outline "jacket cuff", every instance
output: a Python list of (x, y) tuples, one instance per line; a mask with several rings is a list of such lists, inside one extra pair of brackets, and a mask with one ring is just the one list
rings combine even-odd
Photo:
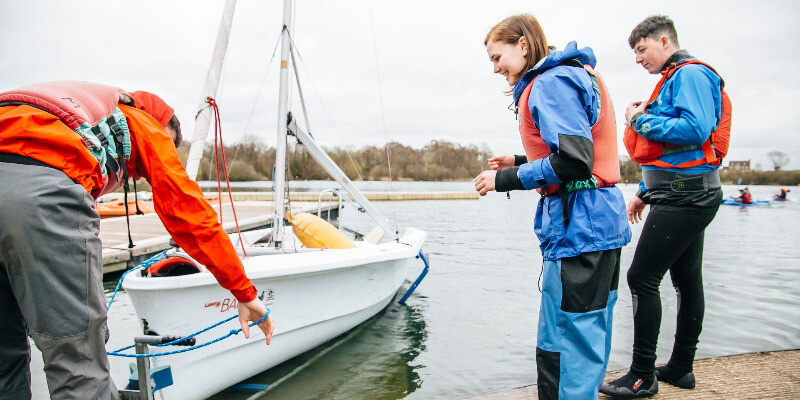
[(551, 184), (558, 183), (562, 183), (555, 173), (548, 157), (546, 157), (526, 163), (519, 167), (518, 176), (526, 190), (535, 189)]
[(528, 162), (527, 157), (526, 155), (515, 155), (515, 166), (517, 167)]
[(246, 303), (251, 301), (257, 297), (257, 291), (254, 286), (250, 285), (250, 287), (246, 289), (238, 290), (231, 290), (231, 292), (238, 302), (242, 302)]
[(510, 167), (497, 172), (495, 179), (495, 191), (500, 192), (507, 192), (513, 190), (523, 190), (525, 189), (521, 181), (518, 176), (518, 167)]
[(630, 121), (629, 122), (631, 127), (638, 132), (638, 131), (636, 128), (636, 123), (637, 119), (643, 115), (645, 114), (642, 112), (637, 112), (632, 116)]

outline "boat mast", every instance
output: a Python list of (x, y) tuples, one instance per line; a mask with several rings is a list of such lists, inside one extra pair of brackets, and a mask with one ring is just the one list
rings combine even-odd
[(219, 84), (221, 72), (228, 44), (236, 0), (226, 0), (217, 38), (208, 70), (205, 83), (195, 119), (194, 133), (186, 166), (187, 173), (192, 180), (196, 179), (206, 140), (212, 116), (211, 109), (206, 101), (208, 97), (215, 98)]
[(290, 45), (289, 30), (291, 26), (292, 8), (292, 0), (284, 0), (283, 25), (281, 35), (281, 48), (280, 79), (278, 108), (278, 122), (276, 156), (275, 170), (273, 176), (275, 187), (274, 191), (273, 234), (272, 238), (275, 248), (282, 248), (282, 242), (284, 226), (284, 201), (287, 138), (288, 122), (288, 103), (289, 81)]

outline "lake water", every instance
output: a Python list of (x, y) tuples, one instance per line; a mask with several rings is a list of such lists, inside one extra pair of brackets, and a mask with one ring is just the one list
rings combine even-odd
[[(493, 193), (477, 201), (375, 202), (375, 206), (402, 228), (415, 226), (428, 232), (428, 240), (422, 251), (430, 254), (431, 271), (405, 306), (394, 304), (344, 337), (324, 345), (247, 381), (251, 383), (271, 384), (296, 371), (259, 399), (456, 399), (497, 392), (536, 382), (535, 351), (540, 293), (537, 286), (542, 260), (533, 231), (533, 215), (539, 195), (532, 192), (514, 192), (508, 200), (504, 194)], [(697, 356), (702, 358), (758, 351), (800, 348), (800, 202), (784, 202), (765, 207), (722, 207), (706, 233), (704, 268), (706, 315)], [(623, 249), (619, 300), (616, 306), (610, 369), (621, 369), (630, 365), (632, 341), (632, 304), (625, 277), (642, 225), (633, 225), (633, 241)], [(139, 326), (128, 297), (122, 292), (109, 315), (112, 338), (108, 347), (116, 348), (129, 343)], [(676, 298), (668, 277), (662, 284), (664, 311), (658, 351), (659, 363), (668, 361), (675, 326)], [(377, 182), (356, 182), (363, 191), (471, 191), (471, 183)], [(374, 224), (347, 206), (341, 215), (345, 224), (367, 232)], [(125, 382), (128, 360), (111, 359), (116, 383)], [(767, 199), (779, 191), (777, 187), (751, 186), (754, 198)], [(228, 389), (214, 399), (247, 399), (255, 393)], [(292, 181), (292, 190), (325, 188), (329, 183)], [(621, 186), (627, 199), (635, 192), (635, 185)], [(736, 186), (724, 186), (725, 195), (736, 194)], [(109, 293), (116, 282), (109, 279), (105, 284)], [(413, 280), (420, 270), (409, 271), (408, 280)]]

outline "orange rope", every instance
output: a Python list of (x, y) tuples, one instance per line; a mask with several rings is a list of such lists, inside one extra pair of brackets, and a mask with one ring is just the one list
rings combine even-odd
[(222, 130), (219, 110), (217, 102), (211, 97), (207, 97), (206, 101), (213, 109), (215, 120), (214, 162), (215, 161), (218, 189), (219, 213), (220, 224), (222, 224), (222, 202), (221, 181), (219, 171), (219, 163), (218, 148), (222, 158), (222, 164), (228, 193), (236, 228), (239, 238), (239, 242), (245, 257), (247, 257), (245, 246), (239, 225), (234, 203), (232, 196), (227, 167), (222, 136)]

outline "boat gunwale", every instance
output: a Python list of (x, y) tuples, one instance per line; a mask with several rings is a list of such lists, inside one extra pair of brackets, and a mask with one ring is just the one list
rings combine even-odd
[[(286, 278), (356, 267), (388, 261), (398, 260), (415, 256), (425, 241), (427, 233), (410, 227), (403, 239), (410, 238), (410, 242), (391, 242), (368, 247), (358, 247), (354, 249), (333, 249), (317, 252), (271, 254), (255, 256), (243, 260), (243, 266), (250, 281), (268, 278)], [(172, 277), (145, 277), (134, 274), (127, 276), (123, 282), (122, 288), (127, 291), (155, 291), (201, 287), (219, 285), (211, 272), (204, 271), (199, 273)], [(291, 265), (274, 265), (290, 257), (294, 259)], [(271, 257), (269, 265), (253, 265), (267, 257)], [(333, 260), (326, 260), (333, 254), (337, 254), (337, 258)], [(320, 262), (321, 257), (326, 258)]]

